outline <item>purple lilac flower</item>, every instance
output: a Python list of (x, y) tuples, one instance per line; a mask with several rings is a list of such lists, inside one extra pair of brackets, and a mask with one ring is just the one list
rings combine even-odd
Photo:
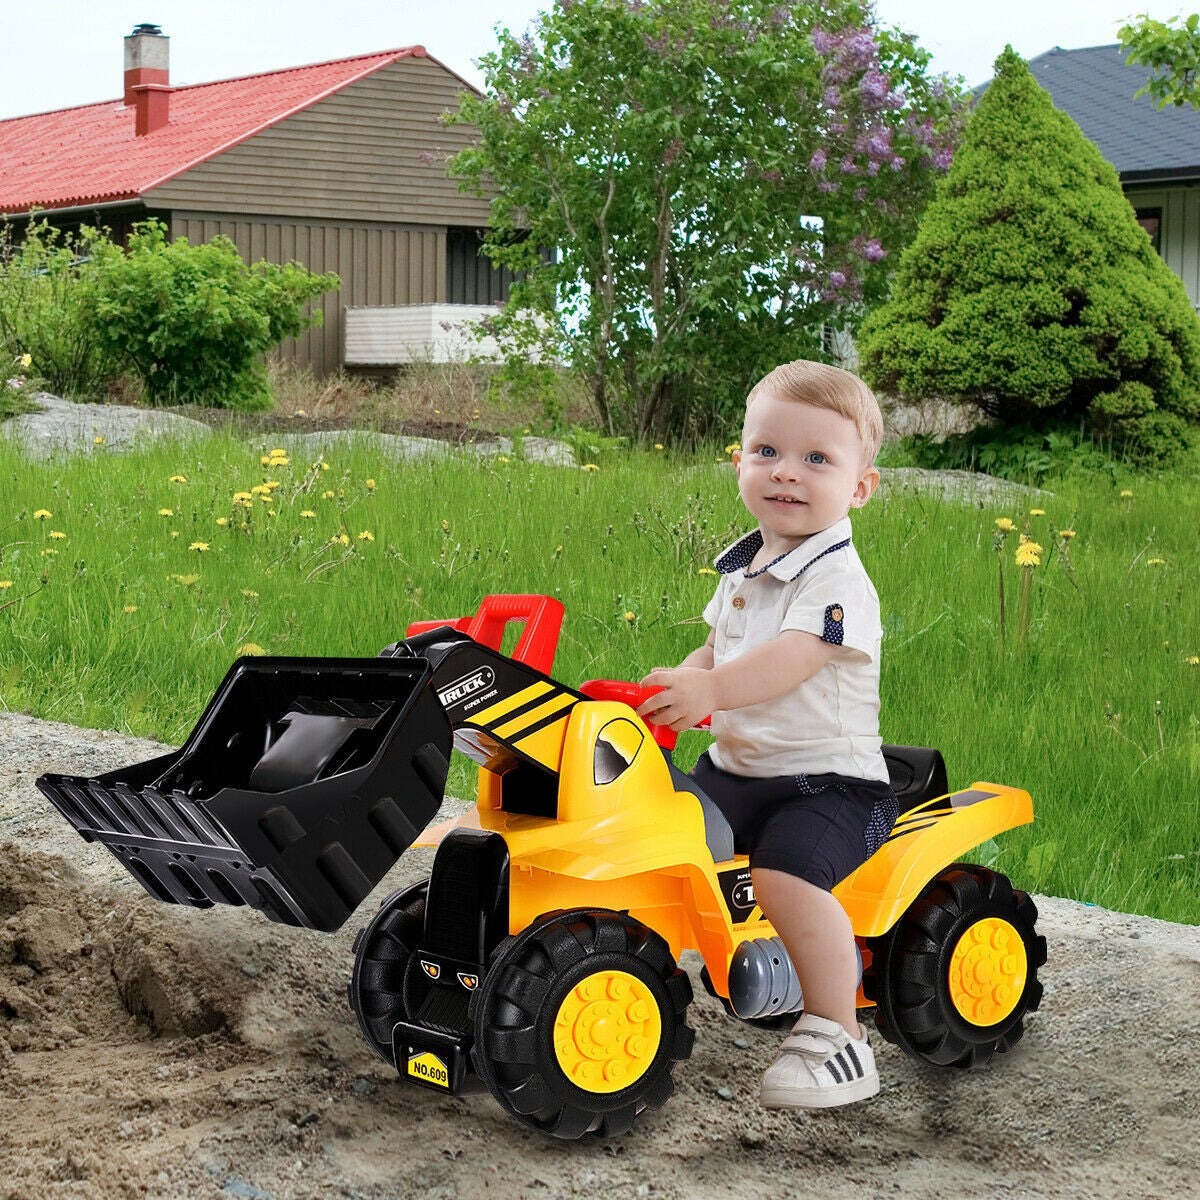
[(815, 27), (811, 38), (813, 47), (819, 54), (828, 55), (838, 44), (838, 39), (820, 27)]
[(838, 190), (838, 184), (834, 181), (824, 180), (818, 183), (818, 190), (823, 193), (831, 193)]
[(881, 107), (884, 103), (889, 92), (889, 79), (877, 70), (869, 70), (863, 77), (859, 86), (859, 94), (864, 106), (869, 109)]
[(819, 172), (825, 169), (827, 162), (827, 155), (825, 150), (818, 148), (813, 154), (810, 160), (809, 167), (811, 170)]
[(822, 100), (824, 107), (832, 109), (837, 109), (841, 102), (841, 94), (839, 88), (832, 86), (828, 86), (825, 91)]
[(865, 174), (871, 177), (877, 176), (880, 168), (880, 161), (875, 159), (870, 159), (864, 169)]
[(858, 173), (858, 168), (851, 157), (846, 157), (841, 160), (840, 169), (841, 173), (849, 175)]
[(428, 151), (424, 151), (419, 156), (419, 161), (426, 166), (434, 164), (434, 155)]
[(888, 93), (884, 101), (885, 107), (894, 110), (898, 110), (903, 108), (906, 101), (904, 93), (900, 89), (896, 89)]
[(891, 159), (890, 166), (894, 172), (898, 172), (904, 168), (906, 164), (906, 160), (902, 156), (896, 155)]
[(846, 276), (842, 271), (834, 271), (830, 272), (827, 283), (828, 291), (833, 292), (845, 286), (847, 280)]
[(953, 150), (948, 147), (944, 147), (936, 153), (934, 160), (934, 166), (940, 170), (947, 170), (951, 165), (953, 158)]
[(881, 261), (888, 255), (878, 238), (872, 238), (864, 241), (858, 251), (865, 260), (872, 263)]

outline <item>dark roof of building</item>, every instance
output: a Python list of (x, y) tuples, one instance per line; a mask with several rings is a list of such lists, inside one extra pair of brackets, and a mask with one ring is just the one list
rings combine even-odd
[(1200, 114), (1189, 105), (1158, 109), (1149, 96), (1132, 99), (1150, 76), (1146, 68), (1126, 65), (1126, 54), (1118, 44), (1070, 50), (1057, 47), (1030, 60), (1027, 66), (1036, 80), (1049, 93), (1055, 106), (1069, 115), (1119, 173), (1124, 183), (1200, 177)]

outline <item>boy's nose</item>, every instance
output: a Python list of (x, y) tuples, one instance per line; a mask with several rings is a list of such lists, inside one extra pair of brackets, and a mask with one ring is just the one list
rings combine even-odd
[(797, 477), (797, 472), (787, 459), (780, 458), (773, 467), (771, 474), (772, 479), (779, 481), (791, 480), (794, 481)]

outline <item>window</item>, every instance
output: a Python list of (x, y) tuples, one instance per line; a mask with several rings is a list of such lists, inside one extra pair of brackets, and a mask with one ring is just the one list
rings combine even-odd
[(1161, 238), (1162, 212), (1161, 206), (1153, 208), (1136, 208), (1135, 212), (1138, 223), (1147, 233), (1156, 252), (1162, 255)]

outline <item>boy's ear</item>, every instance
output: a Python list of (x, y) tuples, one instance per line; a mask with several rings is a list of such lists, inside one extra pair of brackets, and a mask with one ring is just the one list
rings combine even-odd
[(731, 459), (735, 469), (735, 477), (740, 479), (740, 465), (742, 454), (740, 449), (732, 451)]
[(865, 505), (873, 494), (881, 478), (879, 470), (873, 465), (865, 470), (855, 489), (850, 501), (850, 507), (859, 508)]

